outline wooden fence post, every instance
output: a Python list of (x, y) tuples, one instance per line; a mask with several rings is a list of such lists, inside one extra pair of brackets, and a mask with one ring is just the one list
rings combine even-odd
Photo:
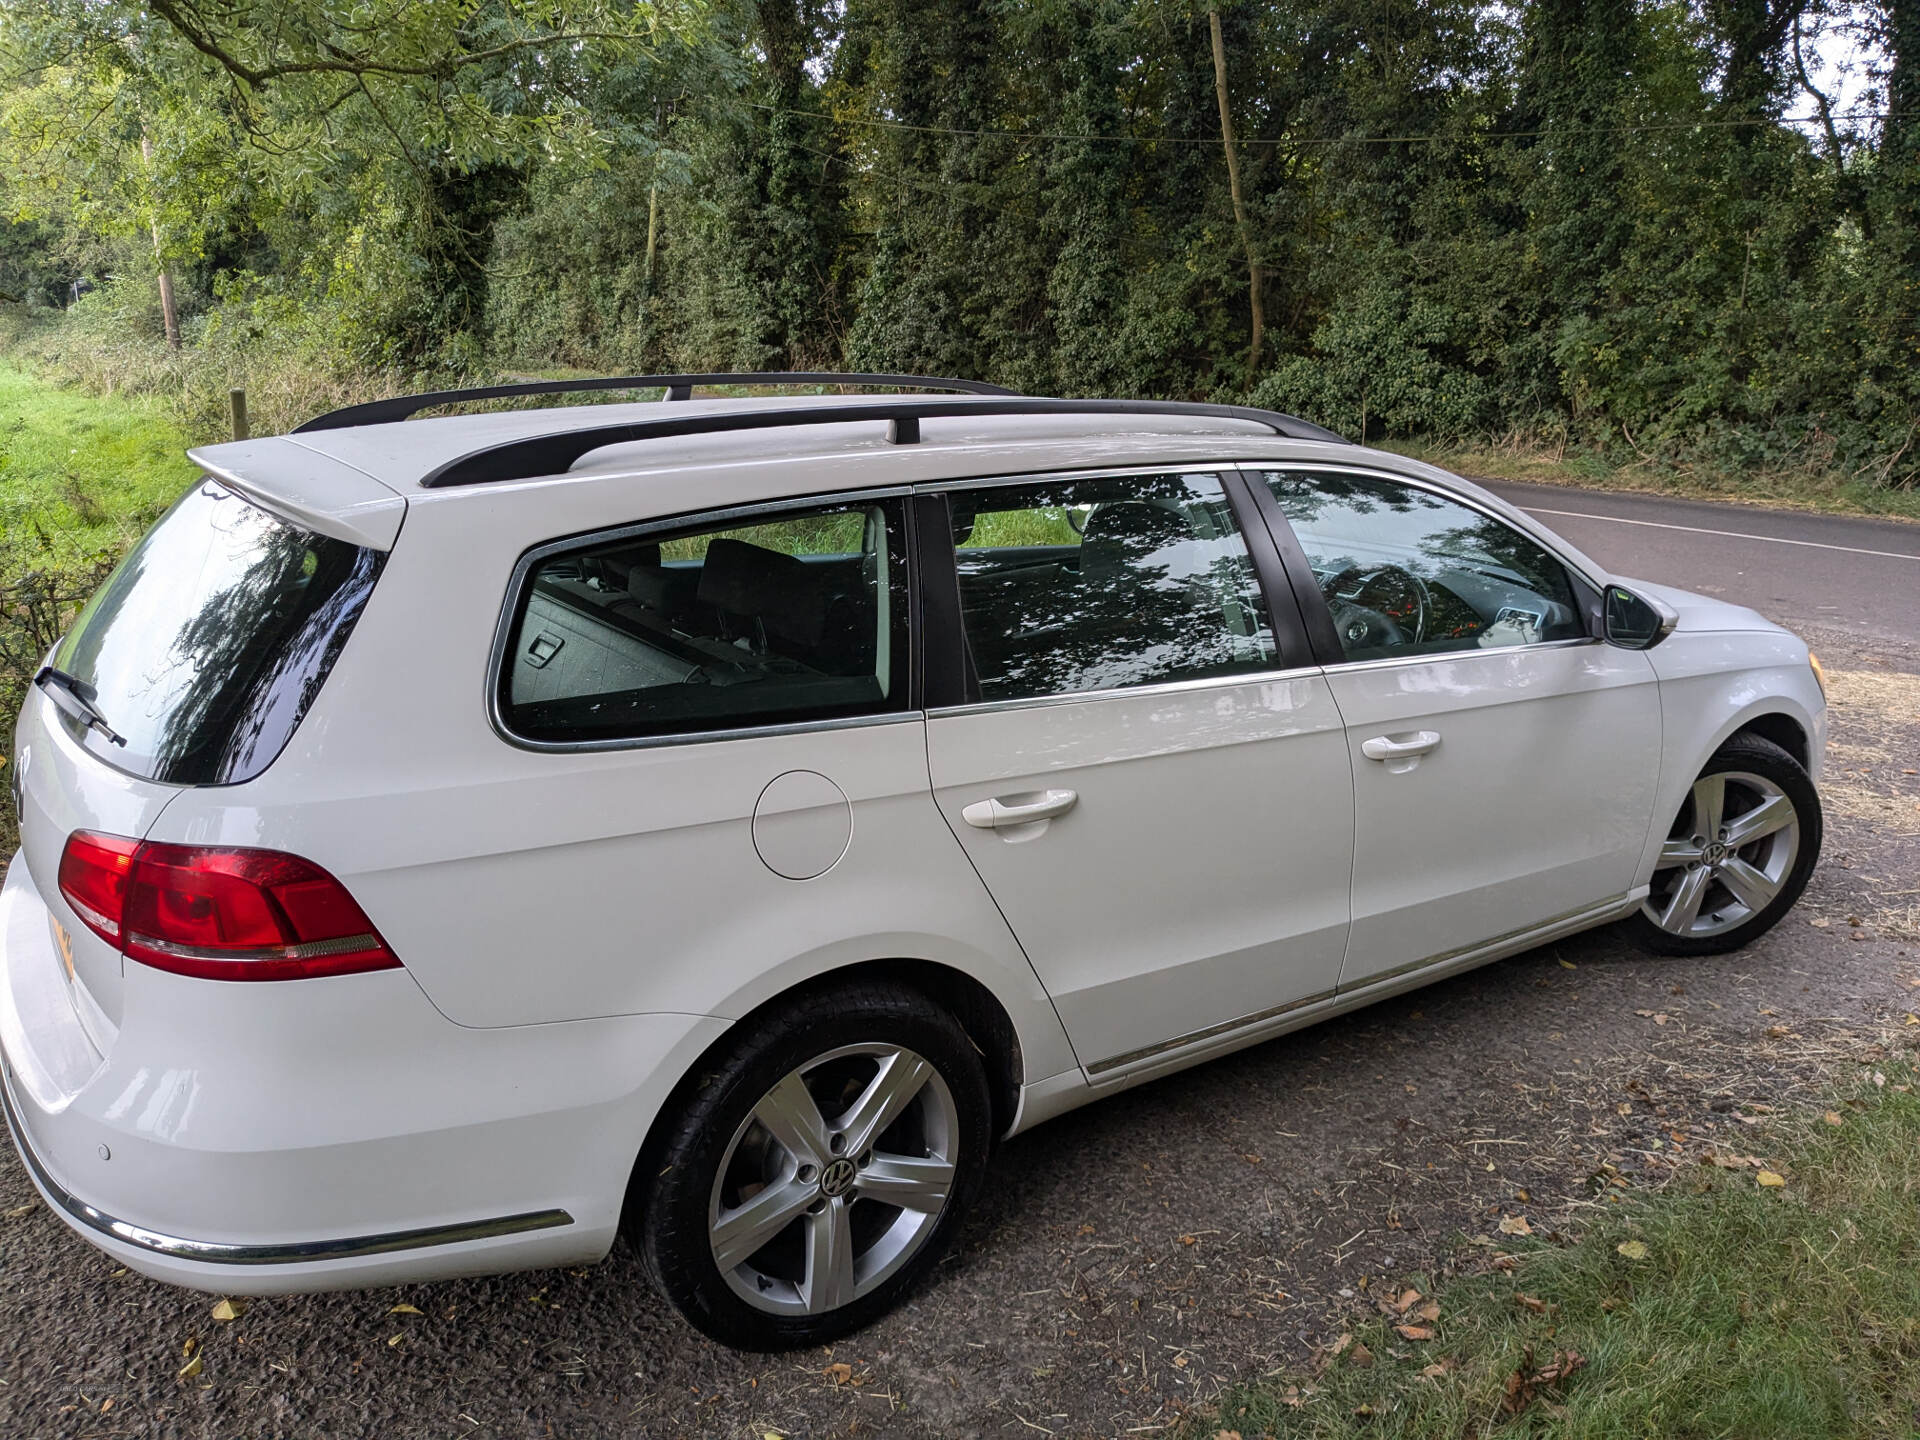
[(250, 433), (246, 392), (244, 388), (236, 387), (229, 390), (229, 405), (233, 440), (244, 440), (250, 438)]

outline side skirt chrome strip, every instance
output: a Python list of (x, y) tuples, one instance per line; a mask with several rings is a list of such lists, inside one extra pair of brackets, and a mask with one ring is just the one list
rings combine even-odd
[(70, 1193), (53, 1178), (26, 1140), (24, 1123), (15, 1115), (15, 1102), (4, 1068), (0, 1068), (0, 1101), (14, 1144), (46, 1197), (75, 1222), (106, 1237), (169, 1258), (214, 1264), (266, 1265), (349, 1259), (490, 1238), (571, 1225), (574, 1218), (563, 1209), (549, 1209), (489, 1219), (378, 1234), (305, 1242), (265, 1244), (238, 1244), (191, 1240), (158, 1233), (106, 1214)]
[(1416, 960), (1344, 985), (1180, 1035), (1171, 1039), (1095, 1062), (1085, 1068), (1090, 1079), (1190, 1046), (1251, 1031), (1292, 1012), (1358, 998), (1374, 989), (1428, 970), (1441, 971), (1470, 959), (1491, 960), (1547, 941), (1590, 924), (1598, 924), (1629, 912), (1643, 892), (1634, 892), (1595, 905), (1585, 906), (1486, 940)]
[(1087, 1074), (1094, 1076), (1150, 1058), (1163, 1052), (1228, 1034), (1334, 998), (1337, 991), (1330, 989), (1248, 1015), (1239, 1017), (1181, 1035), (1172, 1039), (1108, 1058), (1087, 1066)]

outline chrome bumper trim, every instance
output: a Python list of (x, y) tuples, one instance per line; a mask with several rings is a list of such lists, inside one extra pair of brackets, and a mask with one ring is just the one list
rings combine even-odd
[(550, 1209), (470, 1222), (324, 1240), (267, 1244), (240, 1244), (193, 1240), (160, 1234), (106, 1214), (66, 1190), (51, 1175), (27, 1142), (24, 1123), (16, 1115), (8, 1067), (0, 1060), (0, 1106), (16, 1148), (41, 1191), (73, 1223), (115, 1241), (173, 1259), (225, 1265), (275, 1265), (360, 1258), (414, 1249), (466, 1242), (571, 1225), (574, 1218), (563, 1209)]

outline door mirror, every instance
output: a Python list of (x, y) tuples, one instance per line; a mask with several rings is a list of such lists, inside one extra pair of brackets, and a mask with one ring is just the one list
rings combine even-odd
[(1616, 584), (1609, 584), (1604, 593), (1604, 637), (1608, 643), (1627, 649), (1642, 650), (1650, 648), (1671, 633), (1678, 619), (1677, 614), (1668, 607)]

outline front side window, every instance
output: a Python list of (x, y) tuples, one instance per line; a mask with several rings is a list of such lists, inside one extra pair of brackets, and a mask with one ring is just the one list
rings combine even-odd
[(1021, 699), (1256, 672), (1275, 668), (1278, 651), (1265, 602), (1218, 476), (1202, 473), (1091, 479), (956, 490), (949, 495), (965, 637), (980, 701)]
[(513, 734), (544, 743), (576, 743), (874, 715), (903, 709), (907, 703), (906, 564), (899, 508), (893, 501), (774, 513), (753, 519), (604, 541), (541, 559), (523, 584), (500, 682), (501, 718)]
[(1346, 660), (1366, 660), (1522, 645), (1585, 637), (1586, 631), (1567, 570), (1541, 546), (1510, 526), (1475, 509), (1415, 487), (1375, 477), (1327, 471), (1285, 470), (1263, 476), (1295, 533), (1330, 608)]

